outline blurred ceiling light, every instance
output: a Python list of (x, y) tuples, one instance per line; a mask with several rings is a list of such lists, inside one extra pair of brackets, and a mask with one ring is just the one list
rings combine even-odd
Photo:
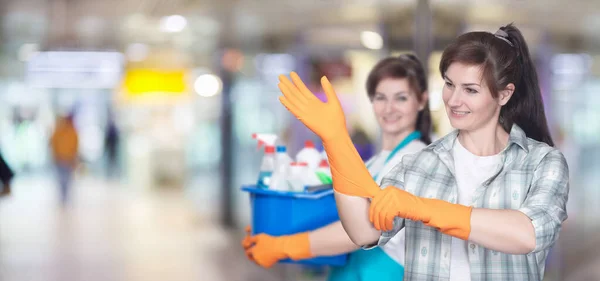
[(217, 76), (212, 74), (203, 74), (196, 78), (194, 84), (194, 88), (197, 93), (201, 96), (206, 97), (211, 97), (219, 94), (222, 88), (222, 83), (221, 79)]
[(383, 40), (381, 36), (381, 35), (376, 32), (370, 31), (363, 31), (360, 36), (363, 46), (369, 49), (376, 50), (380, 50), (383, 46)]
[(167, 32), (171, 33), (180, 32), (185, 28), (187, 24), (187, 19), (180, 15), (173, 15), (171, 16), (163, 17), (160, 22), (160, 28), (163, 32)]
[(128, 60), (134, 62), (139, 62), (144, 60), (148, 57), (149, 49), (147, 45), (139, 43), (133, 43), (128, 46), (126, 51), (126, 55)]
[(28, 61), (32, 58), (39, 53), (39, 48), (37, 44), (29, 43), (25, 44), (23, 44), (19, 49), (18, 54), (18, 58), (19, 60), (24, 62)]

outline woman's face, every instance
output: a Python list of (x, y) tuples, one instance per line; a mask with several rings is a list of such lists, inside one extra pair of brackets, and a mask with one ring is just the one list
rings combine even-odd
[(395, 135), (409, 131), (410, 132), (415, 131), (417, 118), (419, 111), (423, 109), (427, 101), (425, 92), (421, 101), (419, 101), (418, 97), (411, 88), (408, 79), (404, 78), (385, 78), (378, 83), (375, 92), (372, 103), (376, 118), (384, 135)]
[(445, 83), (443, 90), (443, 98), (448, 117), (453, 127), (460, 130), (473, 131), (485, 126), (490, 123), (497, 124), (501, 108), (508, 100), (513, 91), (501, 91), (497, 98), (493, 97), (488, 87), (483, 78), (481, 67), (476, 65), (468, 65), (456, 62), (451, 64), (444, 75)]

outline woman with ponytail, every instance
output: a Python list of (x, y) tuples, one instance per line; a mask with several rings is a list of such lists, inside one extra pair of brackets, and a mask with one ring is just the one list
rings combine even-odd
[(324, 103), (313, 97), (296, 75), (292, 75), (293, 82), (282, 76), (279, 86), (284, 96), (279, 99), (285, 107), (322, 138), (331, 166), (337, 206), (343, 226), (351, 240), (364, 248), (385, 245), (403, 230), (405, 237), (405, 267), (404, 280), (493, 280), (543, 280), (546, 256), (558, 238), (563, 221), (567, 218), (566, 207), (568, 196), (568, 168), (564, 157), (553, 145), (546, 121), (536, 72), (526, 43), (520, 31), (511, 23), (495, 32), (471, 32), (460, 36), (445, 49), (440, 64), (440, 71), (445, 81), (443, 96), (445, 107), (454, 131), (415, 154), (408, 155), (384, 177), (380, 184), (370, 179), (368, 172), (351, 146), (343, 126), (344, 117), (333, 89), (325, 77), (321, 80), (329, 101)]
[[(412, 54), (405, 54), (398, 57), (389, 57), (380, 61), (371, 71), (366, 81), (366, 89), (382, 133), (382, 150), (365, 164), (372, 181), (380, 182), (387, 173), (400, 162), (404, 155), (417, 152), (426, 147), (430, 142), (431, 118), (428, 106), (427, 79), (421, 62)], [(310, 232), (276, 237), (265, 234), (246, 237), (242, 243), (250, 259), (263, 267), (269, 267), (284, 258), (303, 259), (318, 256), (328, 256), (351, 252), (346, 266), (332, 268), (328, 280), (333, 281), (361, 281), (368, 280), (391, 281), (402, 280), (404, 259), (404, 234), (400, 234), (384, 247), (368, 251), (360, 249), (347, 235), (340, 221)], [(368, 210), (362, 203), (364, 215)]]

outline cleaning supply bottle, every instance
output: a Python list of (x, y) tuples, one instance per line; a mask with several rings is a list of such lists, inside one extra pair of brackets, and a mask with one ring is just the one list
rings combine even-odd
[(323, 149), (321, 153), (321, 159), (324, 160), (328, 161), (328, 157), (326, 151)]
[(270, 189), (275, 190), (284, 191), (288, 191), (289, 187), (287, 183), (287, 180), (290, 174), (290, 165), (293, 161), (286, 151), (286, 146), (276, 146), (275, 163), (275, 168), (273, 174), (271, 178), (271, 182)]
[(326, 159), (322, 159), (315, 173), (323, 185), (324, 184), (332, 184), (332, 180), (330, 168), (328, 163)]
[(306, 163), (303, 163), (293, 162), (291, 163), (290, 164), (290, 172), (289, 176), (287, 180), (289, 188), (289, 191), (299, 192), (303, 192), (304, 190), (305, 185), (304, 176), (305, 175), (303, 171), (306, 166)]
[(280, 163), (284, 163), (288, 165), (292, 162), (293, 162), (293, 159), (287, 154), (287, 150), (286, 146), (280, 145), (279, 144), (276, 148), (276, 152), (275, 156), (276, 160), (276, 165), (280, 165)]
[[(304, 181), (304, 187), (311, 187), (315, 186), (322, 185), (322, 183), (316, 173), (316, 169), (311, 169), (308, 165), (308, 164), (304, 162), (300, 162), (299, 164), (302, 168), (302, 172)], [(302, 190), (305, 191), (305, 189)]]
[(321, 160), (321, 155), (317, 149), (316, 150), (314, 143), (309, 140), (305, 142), (305, 146), (297, 153), (296, 157), (296, 161), (299, 162), (303, 162), (307, 163), (308, 167), (313, 171), (317, 169)]
[(253, 135), (252, 133), (252, 138), (257, 140), (258, 141), (257, 145), (257, 149), (259, 149), (263, 146), (275, 146), (277, 139), (277, 135), (273, 134), (254, 133)]
[(271, 180), (272, 175), (275, 168), (275, 150), (274, 146), (265, 146), (265, 153), (262, 160), (260, 168), (259, 175), (257, 183), (257, 187), (265, 189), (269, 188)]

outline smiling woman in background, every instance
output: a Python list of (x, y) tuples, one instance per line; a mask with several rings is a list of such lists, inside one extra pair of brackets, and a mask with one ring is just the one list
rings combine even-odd
[[(365, 163), (371, 178), (379, 183), (388, 172), (401, 161), (402, 156), (419, 151), (430, 143), (431, 118), (428, 106), (427, 79), (421, 63), (414, 55), (406, 54), (398, 57), (390, 57), (382, 60), (373, 68), (368, 77), (366, 85), (368, 95), (371, 101), (376, 118), (382, 133), (382, 151)], [(333, 267), (328, 280), (336, 281), (383, 280), (402, 280), (404, 259), (404, 233), (397, 235), (384, 247), (369, 251), (359, 250), (345, 232), (340, 221), (313, 231), (278, 237), (261, 234), (252, 237), (248, 236), (242, 241), (249, 258), (261, 266), (268, 267), (285, 258), (302, 259), (318, 256), (329, 256), (351, 252), (348, 262), (344, 267)], [(368, 212), (363, 203), (363, 212)]]

